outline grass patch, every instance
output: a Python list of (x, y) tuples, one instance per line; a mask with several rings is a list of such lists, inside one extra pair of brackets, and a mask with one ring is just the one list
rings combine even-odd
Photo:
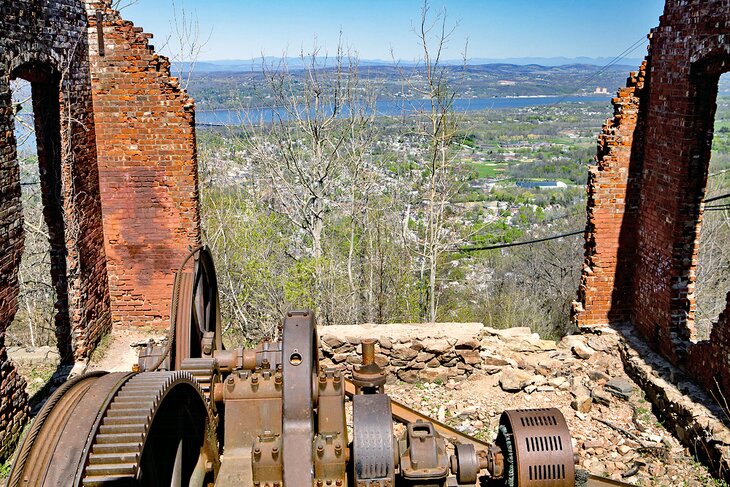
[(26, 391), (30, 398), (34, 396), (49, 383), (53, 375), (57, 369), (57, 364), (46, 363), (36, 364), (19, 363), (17, 366), (19, 374), (25, 379), (27, 384)]
[(11, 468), (11, 466), (12, 458), (7, 458), (4, 463), (0, 464), (0, 481), (5, 481), (9, 475)]
[(473, 166), (477, 174), (478, 178), (495, 178), (504, 174), (507, 168), (508, 164), (504, 163), (492, 162), (484, 162), (482, 163), (474, 163)]

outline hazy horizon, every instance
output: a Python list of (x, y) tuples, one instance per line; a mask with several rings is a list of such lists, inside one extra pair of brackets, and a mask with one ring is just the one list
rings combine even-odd
[[(214, 2), (198, 0), (139, 0), (122, 10), (122, 16), (155, 36), (152, 42), (164, 53), (170, 51), (176, 25), (197, 23), (201, 40), (206, 41), (197, 58), (201, 61), (248, 60), (268, 56), (295, 56), (301, 51), (310, 53), (315, 45), (331, 55), (336, 47), (341, 32), (344, 45), (356, 52), (361, 59), (388, 61), (393, 58), (412, 62), (420, 57), (419, 45), (411, 27), (420, 20), (421, 0), (342, 2), (331, 0), (280, 0), (275, 2), (220, 0)], [(457, 24), (444, 53), (444, 59), (461, 59), (468, 39), (467, 59), (505, 60), (527, 58), (605, 58), (609, 60), (624, 52), (631, 60), (644, 58), (648, 31), (656, 25), (663, 10), (664, 0), (643, 0), (632, 6), (632, 15), (621, 17), (619, 24), (612, 21), (619, 10), (614, 4), (595, 0), (552, 0), (548, 2), (535, 2), (531, 0), (491, 0), (487, 2), (475, 0), (431, 1), (431, 12), (435, 14), (445, 8), (449, 24)]]

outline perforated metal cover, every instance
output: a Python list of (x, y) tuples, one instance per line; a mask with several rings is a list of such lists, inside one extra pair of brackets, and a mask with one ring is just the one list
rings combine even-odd
[(544, 408), (542, 409), (516, 410), (505, 411), (500, 418), (500, 422), (512, 436), (511, 441), (514, 451), (514, 457), (517, 486), (554, 487), (573, 486), (575, 482), (574, 456), (570, 434), (562, 413), (556, 408)]
[(354, 474), (356, 485), (374, 486), (379, 485), (394, 485), (395, 479), (392, 415), (389, 396), (382, 394), (367, 394), (353, 396), (353, 452)]

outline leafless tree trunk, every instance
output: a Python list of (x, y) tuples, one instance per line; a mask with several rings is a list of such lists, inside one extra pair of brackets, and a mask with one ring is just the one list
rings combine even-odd
[[(303, 73), (294, 73), (284, 61), (275, 67), (263, 65), (264, 73), (274, 106), (270, 123), (264, 120), (247, 120), (247, 137), (252, 158), (265, 177), (272, 192), (274, 209), (307, 235), (309, 243), (306, 253), (315, 261), (318, 303), (322, 302), (324, 290), (324, 238), (327, 231), (328, 217), (336, 207), (349, 204), (353, 221), (350, 256), (348, 260), (348, 278), (350, 282), (350, 292), (355, 296), (353, 268), (356, 217), (360, 207), (358, 199), (362, 194), (360, 186), (367, 153), (373, 141), (375, 104), (372, 90), (360, 80), (357, 55), (347, 51), (340, 41), (335, 56), (331, 59), (316, 46), (310, 54), (300, 53), (300, 60), (305, 67)], [(342, 195), (349, 195), (351, 201), (342, 201)], [(332, 317), (324, 315), (325, 321), (332, 322)]]
[(427, 141), (425, 168), (427, 176), (423, 198), (425, 206), (425, 227), (421, 233), (418, 244), (412, 248), (419, 260), (419, 272), (421, 283), (427, 281), (427, 286), (421, 294), (421, 304), (425, 313), (425, 318), (432, 322), (436, 321), (438, 299), (437, 284), (440, 258), (445, 249), (454, 244), (454, 237), (446, 226), (445, 209), (459, 188), (455, 176), (458, 164), (449, 147), (457, 136), (458, 122), (452, 105), (457, 94), (448, 83), (446, 67), (442, 63), (442, 56), (455, 28), (448, 25), (445, 11), (439, 12), (432, 20), (427, 0), (422, 7), (420, 23), (416, 31), (423, 58), (416, 71), (424, 74), (425, 82), (418, 83), (418, 78), (409, 80), (410, 89), (427, 101), (427, 109), (420, 112), (421, 123), (415, 135)]

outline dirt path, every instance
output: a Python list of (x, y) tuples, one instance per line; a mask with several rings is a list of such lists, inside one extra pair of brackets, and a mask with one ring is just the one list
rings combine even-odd
[(99, 370), (104, 370), (110, 372), (120, 372), (131, 371), (133, 364), (137, 364), (138, 356), (137, 349), (130, 345), (146, 341), (151, 338), (161, 337), (163, 334), (158, 331), (151, 333), (138, 330), (117, 330), (115, 329), (97, 349), (90, 360), (87, 370), (87, 372)]

